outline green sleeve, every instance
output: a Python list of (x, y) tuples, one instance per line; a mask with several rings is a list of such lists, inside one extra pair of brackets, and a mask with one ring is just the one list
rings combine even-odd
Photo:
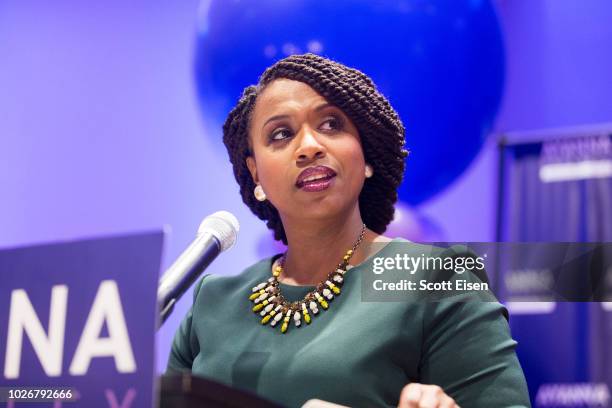
[(421, 362), (421, 382), (428, 384), (437, 384), (462, 407), (530, 407), (530, 402), (525, 379), (515, 352), (516, 342), (511, 338), (508, 324), (504, 314), (505, 308), (499, 303), (475, 299), (470, 296), (463, 299), (445, 300), (428, 304), (424, 318), (425, 332), (430, 333), (424, 341), (424, 356)]
[[(168, 362), (166, 372), (170, 374), (185, 371), (191, 371), (193, 362), (199, 351), (199, 345), (198, 340), (192, 332), (193, 306), (192, 305), (180, 325), (174, 337)], [(194, 304), (203, 282), (207, 275), (205, 275), (196, 285), (194, 289), (193, 300)]]

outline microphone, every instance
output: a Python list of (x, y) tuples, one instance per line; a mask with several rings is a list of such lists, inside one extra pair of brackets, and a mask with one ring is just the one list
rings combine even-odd
[(201, 222), (195, 239), (162, 276), (158, 288), (157, 299), (160, 310), (160, 328), (166, 320), (178, 300), (215, 258), (222, 252), (232, 247), (235, 243), (239, 229), (239, 223), (234, 215), (226, 211), (218, 211), (208, 216)]

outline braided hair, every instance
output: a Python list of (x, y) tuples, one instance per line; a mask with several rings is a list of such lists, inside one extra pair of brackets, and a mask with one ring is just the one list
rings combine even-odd
[(360, 213), (365, 224), (376, 233), (382, 234), (393, 218), (394, 205), (397, 200), (397, 189), (403, 178), (404, 162), (407, 152), (404, 148), (404, 127), (398, 115), (368, 76), (357, 70), (323, 57), (308, 53), (301, 55), (293, 55), (278, 61), (263, 72), (257, 85), (245, 88), (239, 101), (229, 114), (223, 126), (223, 141), (226, 146), (243, 201), (259, 219), (266, 221), (269, 229), (273, 230), (275, 239), (287, 244), (287, 238), (277, 209), (267, 200), (263, 202), (257, 201), (253, 194), (255, 184), (246, 164), (246, 158), (251, 155), (248, 138), (251, 117), (258, 95), (273, 81), (281, 78), (299, 81), (308, 85), (328, 101), (342, 110), (352, 121), (358, 129), (365, 159), (374, 169), (373, 177), (366, 179), (359, 197)]

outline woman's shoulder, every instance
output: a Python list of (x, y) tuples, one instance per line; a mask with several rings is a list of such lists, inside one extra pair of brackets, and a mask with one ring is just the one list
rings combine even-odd
[(405, 253), (420, 253), (421, 255), (444, 256), (478, 256), (474, 248), (463, 244), (454, 244), (439, 242), (417, 242), (401, 237), (390, 238), (384, 237), (384, 240), (374, 241), (380, 244), (384, 244), (384, 249)]
[(396, 237), (392, 238), (380, 235), (371, 245), (375, 248), (373, 252), (377, 252), (382, 255), (392, 253), (413, 256), (417, 256), (417, 254), (421, 256), (425, 255), (458, 254), (464, 251), (459, 246), (445, 247), (438, 243), (424, 242), (418, 242), (412, 241), (403, 237)]
[(212, 290), (216, 291), (220, 290), (227, 291), (240, 288), (247, 286), (254, 286), (258, 283), (268, 278), (271, 274), (271, 266), (274, 261), (280, 255), (276, 255), (264, 258), (252, 264), (237, 274), (231, 275), (209, 274), (201, 278), (196, 287), (196, 291), (205, 290)]

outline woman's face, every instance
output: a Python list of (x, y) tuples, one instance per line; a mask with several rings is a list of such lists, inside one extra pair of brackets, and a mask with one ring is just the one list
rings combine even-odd
[(365, 163), (359, 135), (355, 126), (341, 110), (330, 103), (309, 86), (301, 82), (285, 79), (278, 79), (269, 84), (258, 97), (252, 114), (249, 133), (249, 141), (254, 155), (247, 158), (247, 165), (255, 182), (261, 184), (269, 200), (277, 209), (284, 220), (286, 216), (309, 219), (333, 217), (343, 211), (349, 211), (355, 207), (364, 182)]

